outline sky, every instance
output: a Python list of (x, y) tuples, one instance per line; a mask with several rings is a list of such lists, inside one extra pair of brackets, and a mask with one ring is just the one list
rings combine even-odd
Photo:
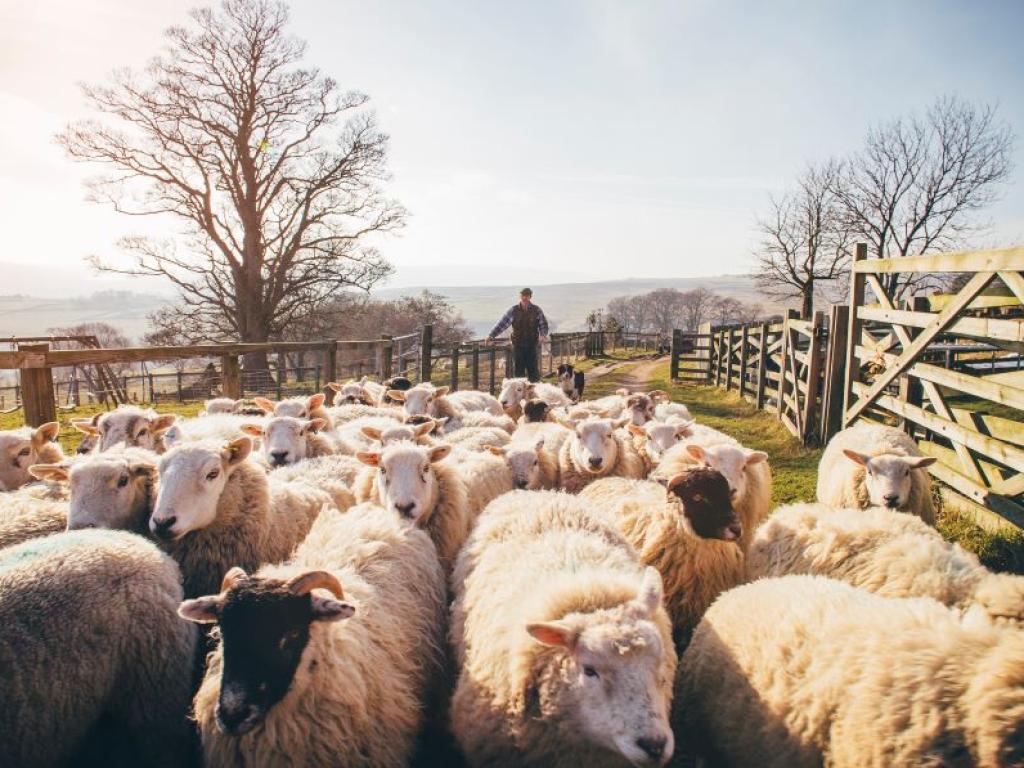
[[(504, 2), (416, 0), (293, 0), (291, 32), (308, 41), (307, 60), (349, 88), (366, 92), (391, 143), (389, 191), (412, 212), (406, 229), (381, 243), (384, 254), (397, 268), (391, 285), (507, 284), (737, 274), (751, 270), (755, 218), (808, 162), (854, 150), (871, 124), (926, 107), (940, 94), (993, 103), (1018, 134), (1024, 134), (1024, 1), (886, 0), (735, 2), (728, 0), (559, 0)], [(103, 81), (114, 67), (141, 67), (160, 48), (164, 28), (184, 21), (192, 3), (175, 0), (1, 0), (0, 22), (0, 260), (38, 268), (39, 279), (91, 284), (82, 257), (116, 255), (115, 242), (123, 234), (164, 231), (163, 223), (126, 218), (85, 200), (82, 180), (93, 170), (67, 161), (52, 137), (69, 120), (89, 116), (76, 83)], [(1016, 171), (989, 216), (995, 226), (984, 244), (1024, 243), (1024, 139), (1021, 135), (1015, 151)]]

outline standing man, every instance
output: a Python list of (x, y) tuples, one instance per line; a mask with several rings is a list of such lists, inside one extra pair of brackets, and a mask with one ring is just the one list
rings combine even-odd
[(492, 343), (495, 337), (511, 325), (512, 329), (511, 340), (514, 358), (514, 372), (516, 377), (526, 376), (531, 382), (537, 382), (540, 378), (538, 367), (538, 344), (546, 341), (548, 334), (548, 324), (542, 309), (532, 303), (532, 289), (524, 288), (520, 293), (520, 301), (509, 309), (488, 335), (487, 343)]

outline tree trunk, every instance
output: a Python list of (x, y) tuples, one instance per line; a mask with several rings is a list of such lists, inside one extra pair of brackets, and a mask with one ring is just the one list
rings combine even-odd
[(809, 280), (804, 285), (802, 289), (802, 295), (801, 318), (807, 320), (811, 319), (813, 315), (814, 305), (814, 284), (813, 280)]

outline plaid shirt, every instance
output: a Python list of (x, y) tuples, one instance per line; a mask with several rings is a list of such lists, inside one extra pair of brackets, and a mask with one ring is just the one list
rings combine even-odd
[[(514, 310), (517, 305), (513, 305), (503, 316), (489, 334), (489, 338), (495, 338), (509, 327), (512, 323)], [(539, 306), (534, 305), (538, 313), (538, 335), (542, 337), (548, 336), (548, 323), (543, 312)]]

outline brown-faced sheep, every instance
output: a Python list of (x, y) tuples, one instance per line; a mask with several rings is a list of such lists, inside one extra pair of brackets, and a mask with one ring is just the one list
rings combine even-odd
[(469, 532), (472, 516), (471, 507), (465, 484), (454, 466), (442, 460), (453, 450), (449, 445), (423, 446), (405, 442), (385, 446), (381, 451), (360, 452), (356, 457), (368, 467), (358, 476), (353, 490), (358, 502), (370, 501), (381, 506), (401, 519), (415, 523), (426, 530), (437, 549), (438, 556), (446, 574), (450, 572), (456, 557)]
[(570, 493), (577, 493), (590, 483), (602, 477), (615, 476), (641, 479), (646, 476), (645, 467), (631, 440), (617, 431), (626, 421), (614, 422), (608, 419), (590, 418), (577, 424), (572, 433), (562, 446), (559, 455), (559, 471), (561, 488)]
[(219, 594), (183, 602), (180, 614), (194, 621), (219, 623), (221, 641), (212, 655), (194, 705), (207, 763), (219, 766), (407, 766), (422, 722), (430, 685), (437, 684), (443, 661), (445, 585), (433, 545), (423, 531), (406, 525), (372, 505), (359, 505), (345, 514), (324, 512), (288, 564), (264, 567), (252, 577), (237, 568), (229, 572)]
[(685, 645), (704, 612), (719, 594), (742, 582), (744, 577), (744, 557), (737, 543), (743, 529), (732, 507), (728, 485), (722, 474), (709, 468), (694, 468), (671, 479), (666, 487), (654, 481), (611, 478), (596, 481), (580, 492), (580, 498), (590, 503), (594, 509), (608, 516), (622, 534), (635, 548), (642, 562), (658, 569), (664, 584), (666, 609), (672, 619), (675, 639), (681, 648)]
[(812, 574), (828, 576), (889, 597), (927, 596), (954, 607), (966, 608), (978, 604), (993, 618), (1024, 622), (1024, 577), (991, 572), (980, 563), (977, 556), (950, 542), (916, 516), (881, 508), (857, 509), (834, 509), (822, 504), (793, 504), (778, 509), (761, 525), (755, 534), (747, 560), (748, 579), (795, 574)]
[(44, 463), (59, 463), (65, 458), (59, 445), (55, 442), (60, 428), (58, 422), (49, 422), (37, 428), (27, 427), (0, 431), (0, 492), (16, 490), (33, 479), (29, 471), (31, 465)]
[(359, 382), (351, 380), (343, 383), (329, 382), (327, 386), (334, 392), (332, 403), (333, 406), (354, 405), (359, 404), (369, 406), (376, 406), (383, 405), (383, 395), (387, 392), (381, 386), (373, 382)]
[(762, 766), (766, 768), (887, 768), (891, 766), (973, 766), (977, 768), (1011, 768), (1024, 762), (1024, 635), (1019, 628), (995, 625), (979, 612), (966, 615), (927, 598), (886, 598), (837, 581), (815, 576), (790, 576), (742, 585), (722, 595), (707, 611), (680, 663), (673, 720), (680, 740), (717, 764)]
[[(187, 719), (192, 689), (196, 631), (174, 613), (182, 598), (179, 568), (147, 540), (129, 533), (110, 531), (73, 531), (27, 542), (0, 552), (0, 726), (0, 751), (5, 765), (30, 767), (72, 764), (106, 764), (118, 755), (128, 764), (159, 766), (188, 766), (193, 741)], [(87, 742), (92, 742), (103, 723), (102, 757), (81, 754)]]
[(159, 465), (159, 490), (149, 523), (150, 531), (181, 566), (187, 598), (215, 592), (227, 570), (233, 565), (254, 570), (262, 564), (284, 561), (304, 537), (322, 508), (335, 503), (327, 492), (304, 482), (268, 480), (266, 469), (248, 459), (252, 446), (251, 438), (243, 437), (227, 444), (213, 441), (203, 441), (176, 446), (161, 457)]
[(832, 507), (849, 508), (885, 507), (916, 515), (930, 525), (935, 523), (930, 477), (925, 468), (935, 462), (936, 458), (923, 456), (914, 440), (901, 430), (885, 425), (861, 422), (836, 434), (828, 443), (820, 461), (818, 471), (817, 500)]
[(471, 765), (549, 766), (663, 766), (672, 755), (673, 737), (667, 721), (676, 661), (669, 618), (662, 607), (661, 579), (655, 569), (642, 566), (632, 548), (610, 524), (588, 513), (584, 501), (562, 493), (513, 491), (489, 505), (461, 554), (454, 576), (451, 639), (461, 667), (451, 709), (452, 728)]

